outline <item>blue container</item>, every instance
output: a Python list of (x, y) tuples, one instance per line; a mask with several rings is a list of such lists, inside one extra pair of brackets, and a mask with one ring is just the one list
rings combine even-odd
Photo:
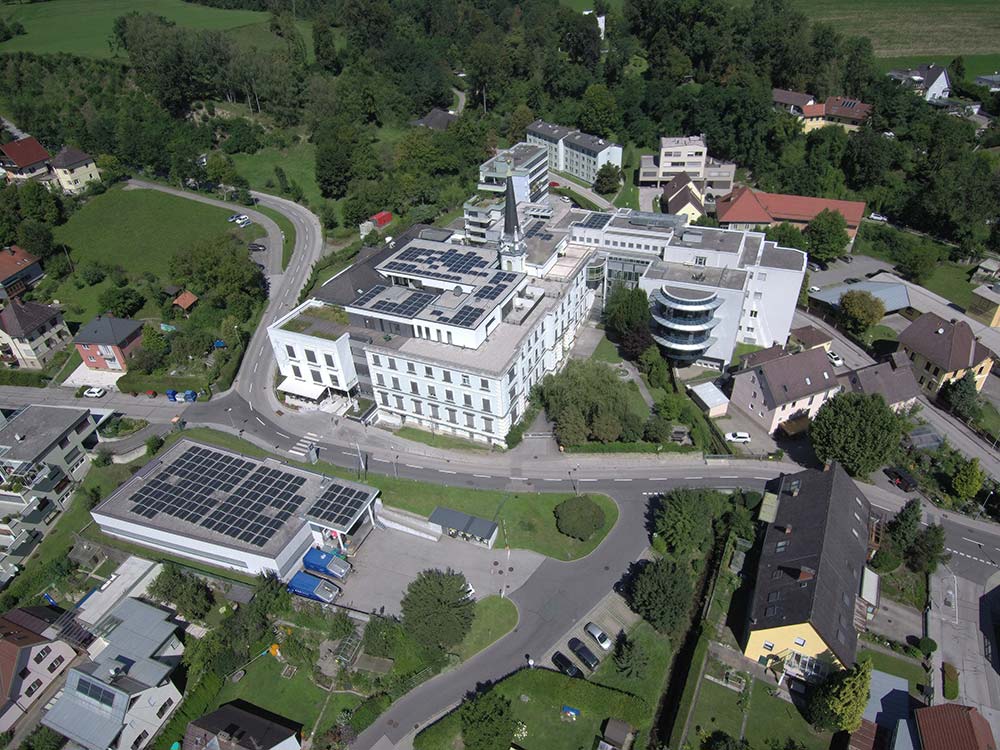
[(287, 586), (288, 591), (293, 594), (325, 603), (332, 603), (340, 593), (340, 588), (328, 581), (312, 575), (303, 571), (299, 571), (292, 577)]
[(351, 565), (344, 559), (331, 553), (312, 547), (303, 558), (303, 565), (308, 570), (323, 575), (338, 579), (345, 579), (351, 571)]
[(197, 399), (197, 393), (193, 390), (186, 390), (184, 393), (184, 402), (195, 402)]
[(169, 389), (165, 392), (169, 401), (176, 402), (178, 393), (175, 389)]

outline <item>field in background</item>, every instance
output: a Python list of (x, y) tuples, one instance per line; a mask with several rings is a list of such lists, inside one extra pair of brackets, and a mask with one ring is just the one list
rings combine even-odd
[[(130, 11), (155, 13), (188, 28), (216, 30), (232, 30), (237, 40), (266, 49), (283, 43), (268, 30), (268, 13), (240, 10), (224, 10), (176, 0), (52, 0), (48, 2), (3, 7), (0, 17), (20, 20), (27, 33), (0, 44), (0, 52), (28, 51), (38, 53), (64, 52), (87, 57), (112, 57), (108, 42), (114, 19)], [(310, 60), (312, 56), (312, 37), (310, 23), (302, 21), (297, 24), (305, 40)]]

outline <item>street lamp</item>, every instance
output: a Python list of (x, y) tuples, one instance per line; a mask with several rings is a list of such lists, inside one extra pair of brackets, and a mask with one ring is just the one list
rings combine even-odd
[(234, 421), (232, 415), (232, 407), (227, 407), (225, 410), (229, 418), (230, 424), (231, 422), (231, 427), (234, 433), (236, 432)]

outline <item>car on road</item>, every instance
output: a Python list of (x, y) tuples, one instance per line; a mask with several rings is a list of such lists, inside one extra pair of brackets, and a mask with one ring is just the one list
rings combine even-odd
[(594, 653), (579, 639), (574, 637), (569, 640), (568, 644), (569, 648), (574, 654), (586, 667), (592, 671), (596, 669), (599, 665), (599, 661)]
[(814, 272), (820, 272), (825, 270), (819, 263), (815, 262), (809, 262), (807, 265), (808, 269)]
[(861, 279), (853, 277), (852, 277), (845, 279), (844, 283), (847, 284), (853, 284), (860, 283)]
[(854, 259), (852, 255), (845, 255), (840, 258), (841, 261), (847, 264), (851, 264), (852, 263)]
[(557, 181), (550, 181), (549, 183), (549, 187), (559, 187), (560, 183)]
[(258, 243), (248, 243), (248, 250), (251, 252), (259, 252), (266, 251), (266, 246), (262, 244)]
[(570, 203), (571, 199), (567, 196), (562, 196), (561, 195), (560, 200), (565, 203)]
[(883, 223), (887, 223), (888, 219), (886, 216), (876, 212), (872, 212), (868, 218), (873, 221)]
[(593, 622), (588, 622), (583, 630), (597, 643), (602, 650), (607, 651), (612, 648), (613, 643), (610, 637), (597, 625)]
[(820, 287), (814, 285), (807, 288), (809, 293), (814, 293), (819, 292), (821, 291)]
[(887, 467), (882, 471), (889, 479), (891, 483), (895, 485), (905, 492), (909, 492), (917, 489), (918, 484), (915, 478), (906, 470), (900, 467)]
[(582, 677), (582, 673), (576, 665), (565, 655), (559, 651), (555, 651), (551, 658), (552, 662), (561, 672), (570, 677)]
[(842, 367), (846, 364), (842, 357), (838, 354), (832, 351), (827, 351), (827, 357), (831, 364), (836, 367)]
[(101, 398), (106, 395), (106, 389), (99, 387), (88, 387), (84, 392), (83, 396), (86, 398), (95, 398), (93, 399)]
[(730, 443), (747, 444), (751, 443), (751, 437), (748, 432), (734, 431), (725, 434), (725, 440)]

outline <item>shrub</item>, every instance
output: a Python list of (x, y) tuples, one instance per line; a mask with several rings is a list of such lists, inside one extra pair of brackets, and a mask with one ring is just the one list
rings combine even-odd
[(110, 451), (106, 448), (100, 448), (94, 458), (93, 465), (97, 467), (106, 467), (112, 463), (112, 456)]
[(926, 636), (920, 639), (918, 646), (920, 651), (924, 656), (929, 658), (938, 648), (936, 641)]
[(155, 456), (157, 452), (161, 449), (164, 443), (163, 438), (158, 435), (154, 435), (147, 439), (146, 444), (147, 455), (151, 456)]
[(350, 726), (355, 732), (360, 733), (369, 726), (388, 708), (391, 703), (391, 697), (385, 693), (380, 693), (369, 697), (358, 706), (351, 715)]
[(564, 535), (584, 541), (590, 538), (604, 526), (606, 518), (603, 511), (600, 507), (591, 497), (585, 495), (573, 497), (559, 504), (554, 510), (558, 530)]
[(876, 572), (883, 573), (891, 572), (897, 569), (902, 563), (902, 556), (899, 551), (890, 539), (886, 538), (881, 545), (872, 560), (871, 566)]

